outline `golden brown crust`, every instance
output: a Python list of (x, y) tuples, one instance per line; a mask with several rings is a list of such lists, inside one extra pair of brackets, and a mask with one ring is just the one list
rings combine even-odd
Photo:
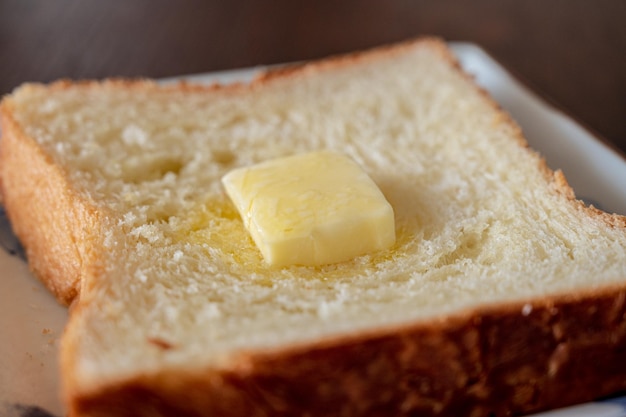
[(261, 84), (266, 83), (276, 80), (282, 80), (297, 77), (305, 77), (313, 73), (339, 69), (369, 62), (375, 62), (385, 59), (391, 59), (395, 56), (399, 56), (417, 48), (421, 48), (436, 52), (448, 62), (456, 61), (444, 42), (440, 39), (435, 37), (421, 37), (389, 45), (380, 46), (366, 50), (336, 55), (313, 61), (275, 67), (259, 74), (252, 83)]
[(0, 167), (1, 187), (5, 208), (15, 233), (25, 248), (31, 270), (43, 282), (62, 304), (68, 305), (76, 296), (80, 289), (80, 281), (85, 258), (98, 250), (93, 248), (94, 239), (97, 234), (99, 213), (70, 187), (65, 174), (37, 144), (23, 132), (11, 115), (11, 102), (4, 100), (0, 111), (3, 133), (0, 143)]
[(228, 371), (163, 372), (157, 375), (146, 375), (90, 395), (73, 398), (71, 416), (276, 416), (369, 416), (390, 415), (451, 416), (502, 416), (519, 415), (591, 400), (626, 388), (626, 286), (619, 286), (581, 295), (568, 295), (523, 303), (506, 304), (426, 323), (419, 323), (370, 335), (324, 342), (317, 345), (241, 356), (238, 367)]

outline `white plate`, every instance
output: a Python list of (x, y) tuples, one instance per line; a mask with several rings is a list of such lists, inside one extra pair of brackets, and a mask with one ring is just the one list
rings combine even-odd
[[(58, 396), (58, 370), (56, 360), (58, 343), (68, 314), (29, 272), (24, 260), (0, 249), (0, 416), (43, 416), (47, 413), (57, 416), (63, 415), (63, 408)], [(592, 201), (607, 211), (626, 214), (626, 160), (565, 115), (543, 101), (515, 79), (479, 47), (465, 43), (453, 43), (452, 47), (464, 67), (521, 125), (531, 146), (542, 153), (552, 168), (562, 169), (579, 197)], [(626, 396), (536, 415), (544, 417), (567, 417), (584, 416), (613, 417), (626, 416)], [(182, 78), (195, 82), (229, 82), (250, 80), (262, 67), (186, 77)], [(12, 247), (11, 237), (0, 229), (0, 242)]]

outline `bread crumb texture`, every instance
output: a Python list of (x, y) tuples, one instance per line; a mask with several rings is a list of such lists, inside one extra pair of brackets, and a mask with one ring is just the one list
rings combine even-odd
[[(570, 199), (558, 187), (538, 156), (524, 147), (518, 127), (448, 61), (426, 47), (388, 59), (365, 59), (337, 68), (312, 67), (307, 72), (272, 78), (245, 88), (159, 87), (149, 83), (102, 82), (85, 84), (23, 87), (11, 97), (17, 123), (65, 170), (73, 189), (110, 215), (102, 241), (107, 260), (105, 269), (84, 278), (81, 303), (88, 305), (77, 319), (76, 329), (88, 322), (78, 343), (78, 375), (85, 382), (160, 369), (164, 366), (227, 366), (233, 352), (276, 347), (440, 316), (485, 304), (611, 284), (626, 277), (625, 233)], [(232, 169), (279, 157), (325, 149), (347, 154), (369, 173), (394, 209), (397, 241), (391, 249), (322, 267), (272, 267), (265, 263), (220, 184), (220, 178)]]

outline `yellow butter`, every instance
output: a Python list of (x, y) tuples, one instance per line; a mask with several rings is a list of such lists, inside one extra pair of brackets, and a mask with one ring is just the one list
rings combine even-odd
[(343, 155), (329, 151), (319, 151), (267, 161), (253, 166), (233, 170), (221, 178), (224, 188), (236, 207), (246, 227), (267, 263), (275, 266), (298, 265), (320, 265), (340, 262), (371, 252), (388, 248), (395, 243), (395, 230), (393, 209), (377, 186), (363, 170), (351, 159)]

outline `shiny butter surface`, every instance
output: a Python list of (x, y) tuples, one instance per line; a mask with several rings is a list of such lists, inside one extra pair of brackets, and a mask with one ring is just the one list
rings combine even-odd
[(395, 230), (393, 209), (377, 186), (355, 162), (346, 156), (328, 151), (320, 151), (272, 160), (249, 167), (236, 169), (224, 176), (222, 181), (227, 193), (236, 207), (246, 227), (267, 263), (275, 266), (298, 265), (319, 265), (342, 262), (367, 253), (388, 248), (395, 243)]

